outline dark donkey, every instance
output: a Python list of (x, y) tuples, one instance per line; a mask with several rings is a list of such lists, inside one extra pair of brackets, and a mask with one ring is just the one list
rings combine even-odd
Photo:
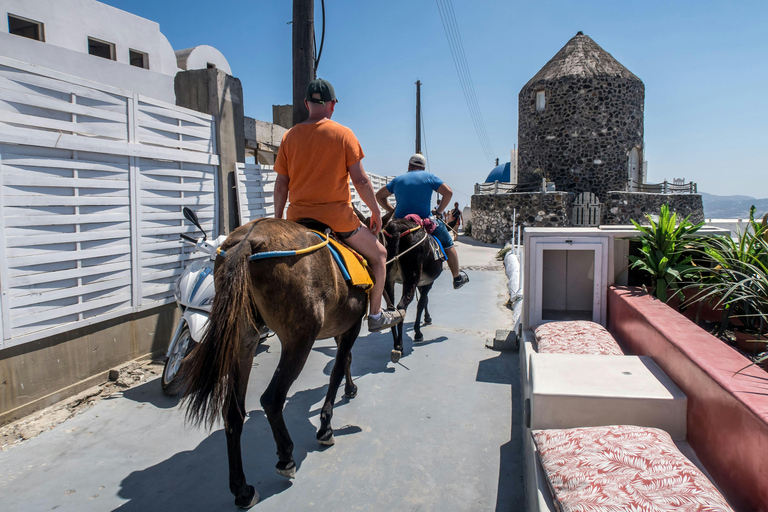
[(258, 502), (259, 496), (253, 486), (247, 484), (243, 469), (240, 441), (245, 415), (245, 399), (249, 376), (260, 332), (267, 327), (277, 334), (281, 343), (280, 360), (272, 378), (260, 401), (269, 421), (276, 442), (278, 456), (277, 473), (290, 478), (295, 476), (296, 466), (293, 456), (293, 444), (283, 418), (283, 407), (290, 387), (303, 369), (315, 340), (335, 337), (337, 353), (320, 419), (321, 423), (317, 436), (320, 443), (331, 446), (334, 442), (331, 421), (334, 403), (342, 378), (346, 375), (345, 395), (353, 398), (358, 390), (350, 375), (351, 349), (359, 333), (367, 304), (367, 295), (364, 289), (347, 284), (327, 248), (323, 247), (303, 254), (251, 260), (252, 255), (274, 251), (288, 251), (315, 246), (323, 241), (300, 224), (284, 220), (265, 219), (251, 222), (234, 230), (221, 247), (223, 255), (216, 258), (214, 270), (216, 293), (207, 331), (202, 343), (198, 344), (185, 361), (183, 370), (188, 419), (197, 424), (204, 423), (211, 428), (220, 412), (223, 416), (228, 450), (230, 488), (237, 506), (248, 508)]
[[(424, 313), (424, 325), (431, 324), (431, 317), (428, 311), (428, 294), (434, 282), (442, 272), (443, 265), (442, 261), (433, 257), (430, 238), (426, 231), (413, 221), (402, 219), (392, 219), (387, 224), (385, 215), (383, 232), (387, 253), (387, 272), (387, 277), (385, 285), (385, 296), (394, 300), (394, 283), (402, 283), (402, 296), (396, 308), (405, 310), (413, 300), (417, 287), (420, 295), (417, 305), (417, 312), (414, 324), (414, 341), (419, 342), (424, 339), (420, 328), (422, 312)], [(391, 361), (396, 362), (400, 359), (403, 349), (403, 324), (401, 323), (392, 328), (394, 346), (391, 355)]]

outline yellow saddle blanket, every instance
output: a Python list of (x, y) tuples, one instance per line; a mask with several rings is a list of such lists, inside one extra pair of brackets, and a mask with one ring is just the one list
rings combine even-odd
[[(332, 253), (336, 262), (339, 266), (346, 279), (353, 285), (361, 287), (366, 290), (373, 288), (373, 280), (371, 276), (371, 270), (363, 256), (332, 238), (329, 238), (329, 242), (328, 248)], [(310, 230), (323, 240), (325, 239), (326, 235), (316, 230)]]

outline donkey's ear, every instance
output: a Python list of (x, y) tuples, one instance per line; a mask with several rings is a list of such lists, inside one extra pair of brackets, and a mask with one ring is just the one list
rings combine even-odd
[(361, 222), (365, 224), (366, 225), (368, 225), (367, 218), (356, 208), (354, 204), (352, 204), (353, 209), (355, 214)]
[(382, 218), (382, 229), (388, 224), (393, 217), (394, 211), (394, 210), (387, 212)]

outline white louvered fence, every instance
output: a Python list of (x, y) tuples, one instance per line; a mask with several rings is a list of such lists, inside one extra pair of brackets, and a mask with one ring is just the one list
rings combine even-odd
[(193, 255), (179, 241), (179, 234), (196, 231), (181, 215), (182, 206), (192, 206), (210, 236), (217, 236), (216, 174), (217, 164), (213, 117), (123, 91), (0, 57), (0, 268), (2, 349), (100, 321), (164, 304), (173, 300), (173, 283)]

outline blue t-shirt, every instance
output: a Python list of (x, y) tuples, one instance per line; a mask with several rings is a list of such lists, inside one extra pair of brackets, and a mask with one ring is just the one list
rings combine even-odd
[(415, 214), (423, 218), (429, 217), (431, 213), (431, 204), (432, 192), (437, 190), (444, 182), (435, 175), (424, 170), (413, 170), (395, 178), (386, 185), (387, 190), (395, 195), (397, 203), (394, 216), (398, 218), (403, 218), (409, 214)]

